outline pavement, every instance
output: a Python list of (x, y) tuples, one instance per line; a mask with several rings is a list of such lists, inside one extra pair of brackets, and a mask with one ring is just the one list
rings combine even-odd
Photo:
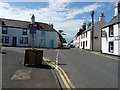
[(20, 90), (26, 89), (29, 88), (34, 88), (35, 90), (37, 89), (39, 90), (44, 88), (48, 88), (61, 89), (61, 87), (56, 75), (55, 72), (54, 72), (52, 67), (47, 64), (43, 61), (41, 66), (37, 68), (35, 67), (26, 67), (23, 65), (24, 57), (24, 53), (21, 53), (9, 50), (4, 50), (4, 52), (2, 54), (2, 88), (3, 88), (2, 90), (10, 89), (12, 90), (16, 89), (15, 90), (20, 88)]

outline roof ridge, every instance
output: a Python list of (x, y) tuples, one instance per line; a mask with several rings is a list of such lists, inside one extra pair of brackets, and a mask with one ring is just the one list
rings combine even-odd
[[(21, 20), (9, 19), (4, 18), (0, 18), (1, 20), (5, 20), (14, 21), (25, 22), (30, 23), (30, 21)], [(36, 23), (49, 25), (50, 24), (40, 22), (36, 22)]]

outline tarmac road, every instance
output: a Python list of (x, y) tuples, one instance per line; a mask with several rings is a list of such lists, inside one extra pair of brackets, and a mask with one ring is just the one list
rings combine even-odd
[[(72, 82), (75, 86), (77, 88), (118, 88), (118, 60), (111, 58), (105, 57), (92, 53), (88, 51), (81, 50), (75, 49), (61, 49), (59, 55), (59, 66), (61, 66), (67, 74)], [(45, 50), (44, 53), (44, 57), (45, 57), (55, 62), (57, 51), (55, 50)]]
[[(28, 88), (38, 89), (38, 90), (42, 88), (60, 88), (60, 87), (52, 71), (50, 66), (49, 66), (44, 62), (43, 62), (41, 67), (37, 68), (31, 67), (24, 67), (23, 63), (24, 53), (19, 53), (21, 50), (21, 52), (25, 50), (21, 49), (23, 50), (18, 49), (14, 49), (19, 51), (19, 52), (6, 49), (8, 50), (5, 50), (4, 48), (4, 53), (2, 55), (2, 88), (7, 88), (11, 88), (11, 90), (15, 88), (20, 88), (24, 88), (24, 90)], [(3, 90), (5, 89), (1, 89)], [(21, 90), (23, 89), (19, 89)]]

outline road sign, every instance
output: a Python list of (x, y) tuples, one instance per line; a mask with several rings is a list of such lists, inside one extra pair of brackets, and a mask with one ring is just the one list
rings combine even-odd
[(30, 34), (36, 34), (36, 30), (30, 30)]

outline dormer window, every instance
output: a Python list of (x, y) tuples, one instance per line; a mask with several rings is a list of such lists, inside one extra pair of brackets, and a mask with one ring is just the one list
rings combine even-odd
[(22, 35), (27, 35), (27, 29), (23, 29), (22, 31)]
[(113, 25), (109, 26), (109, 37), (113, 37), (114, 35)]

